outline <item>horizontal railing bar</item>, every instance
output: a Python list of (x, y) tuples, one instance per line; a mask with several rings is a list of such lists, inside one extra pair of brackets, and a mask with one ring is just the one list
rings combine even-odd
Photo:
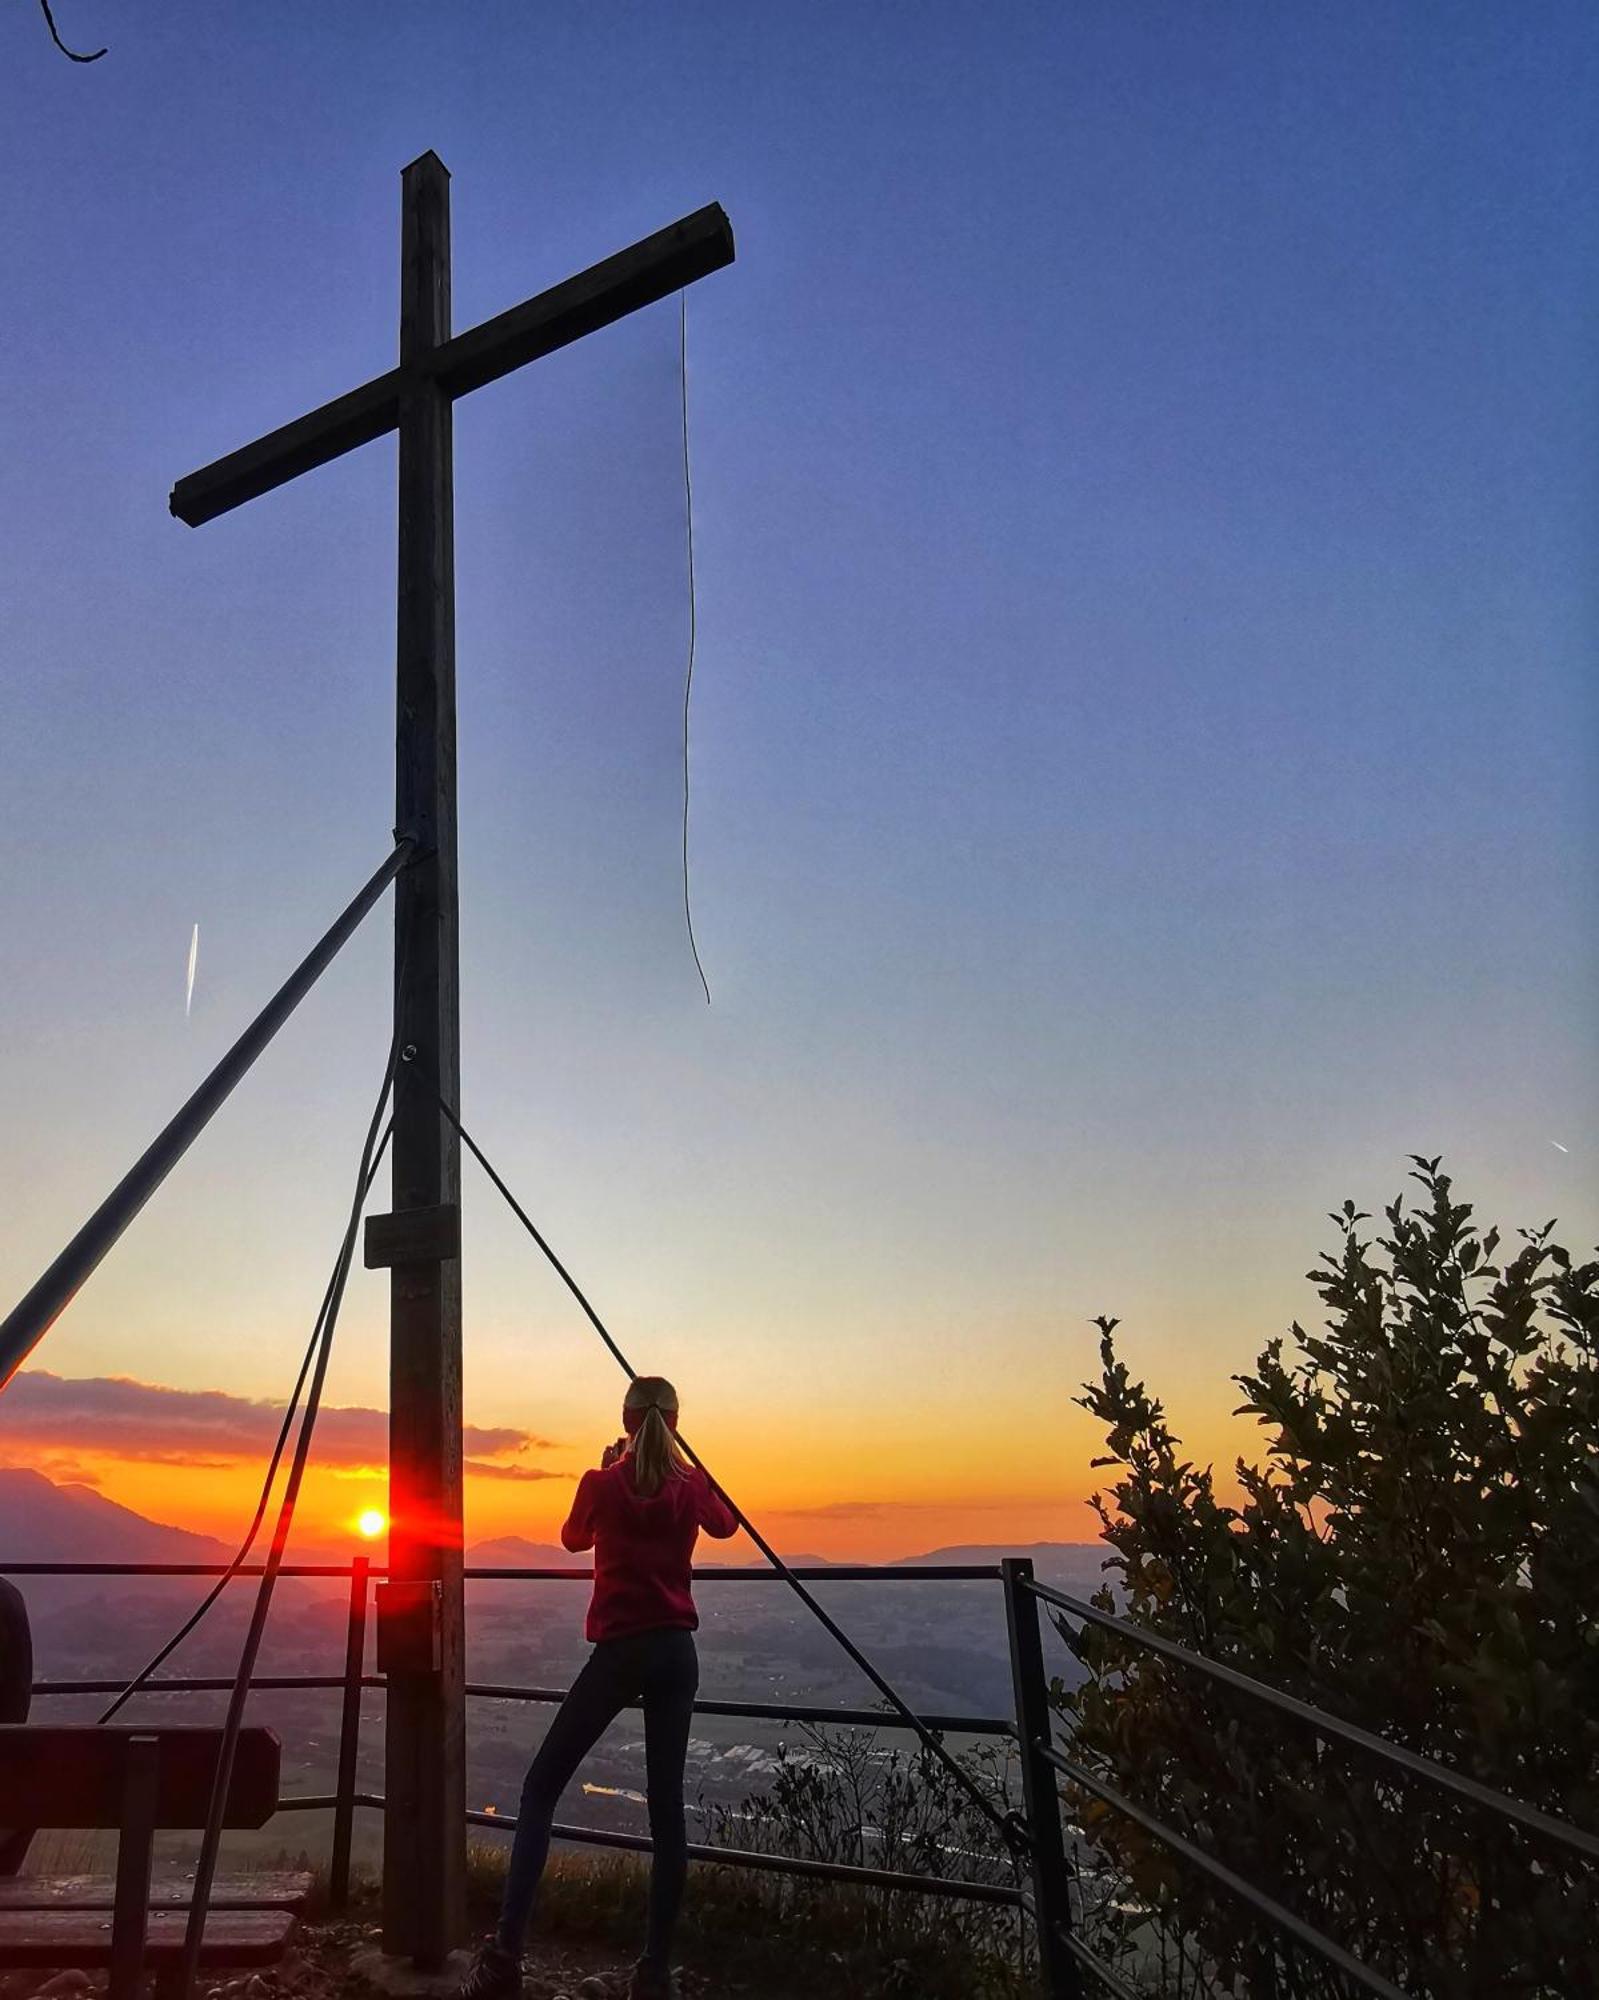
[(1200, 1671), (1218, 1683), (1264, 1703), (1324, 1735), (1329, 1736), (1512, 1822), (1543, 1838), (1573, 1849), (1591, 1861), (1599, 1861), (1599, 1836), (1464, 1775), (1156, 1633), (1046, 1585), (1024, 1579), (1021, 1584), (1041, 1600), (1073, 1616), (1113, 1632), (1128, 1641)]
[[(902, 1729), (911, 1727), (893, 1711), (829, 1706), (695, 1699), (694, 1713), (732, 1718), (765, 1719), (835, 1724), (839, 1726)], [(939, 1732), (1014, 1737), (1016, 1724), (1006, 1717), (921, 1714), (922, 1725)], [(564, 1701), (568, 1690), (557, 1687), (467, 1683), (465, 1694), (485, 1699), (556, 1703)], [(642, 1707), (640, 1700), (625, 1705), (633, 1710)]]
[[(724, 1848), (700, 1843), (687, 1844), (689, 1859), (722, 1865), (790, 1874), (1009, 1907), (1020, 1907), (1020, 1893), (1016, 1888), (951, 1878), (905, 1874), (896, 1871), (766, 1854), (757, 1851)], [(643, 1853), (652, 1852), (650, 1837), (556, 1823), (550, 1831), (553, 1839)], [(515, 1833), (517, 1822), (514, 1817), (468, 1810), (467, 1823)]]
[(1059, 1773), (1139, 1825), (1175, 1854), (1245, 1901), (1257, 1913), (1380, 2000), (1407, 2000), (1400, 1989), (1159, 1817), (1140, 1806), (1059, 1751), (1052, 1743), (1040, 1741), (1033, 1748)]
[(4, 1387), (123, 1234), (268, 1045), (410, 857), (416, 842), (403, 833), (386, 859), (181, 1108), (0, 1325), (0, 1390)]
[[(956, 1565), (926, 1568), (908, 1565), (788, 1566), (789, 1575), (818, 1582), (943, 1581), (998, 1581), (1001, 1573), (997, 1565)], [(467, 1581), (496, 1580), (521, 1581), (592, 1581), (593, 1568), (550, 1568), (468, 1568), (463, 1572)], [(783, 1582), (782, 1574), (766, 1567), (710, 1566), (693, 1570), (695, 1584), (719, 1582)]]
[[(734, 1718), (823, 1723), (844, 1727), (902, 1729), (909, 1726), (892, 1711), (817, 1705), (698, 1700), (693, 1704), (697, 1714)], [(1002, 1717), (922, 1714), (923, 1725), (941, 1733), (1014, 1737), (1015, 1723)], [(472, 1698), (558, 1704), (566, 1699), (566, 1688), (469, 1683), (463, 1691)], [(230, 1691), (234, 1684), (230, 1677), (172, 1677), (147, 1680), (140, 1694), (186, 1694)], [(122, 1691), (122, 1680), (37, 1680), (32, 1687), (34, 1697), (96, 1695)], [(249, 1686), (257, 1690), (331, 1690), (345, 1687), (343, 1675), (320, 1676), (252, 1676)], [(385, 1691), (389, 1683), (383, 1675), (362, 1675), (362, 1689)], [(642, 1705), (636, 1701), (626, 1706), (636, 1709)]]
[[(336, 1809), (339, 1803), (337, 1795), (299, 1795), (279, 1799), (276, 1810), (280, 1812)], [(382, 1809), (384, 1801), (380, 1795), (357, 1793), (352, 1796), (350, 1803), (358, 1807)]]
[[(0, 1575), (219, 1577), (225, 1575), (260, 1576), (263, 1565), (250, 1563), (233, 1570), (228, 1564), (52, 1562), (0, 1562)], [(912, 1565), (791, 1567), (791, 1574), (811, 1581), (878, 1582), (998, 1581), (1001, 1573), (996, 1565), (916, 1566)], [(593, 1568), (488, 1568), (466, 1568), (465, 1580), (592, 1582)], [(694, 1570), (694, 1582), (782, 1582), (781, 1574), (768, 1568), (712, 1566)], [(350, 1577), (353, 1565), (347, 1564), (284, 1564), (277, 1573), (281, 1577)], [(368, 1573), (375, 1578), (388, 1576), (387, 1565), (371, 1564)]]
[[(232, 1677), (151, 1679), (140, 1687), (138, 1694), (231, 1692), (235, 1684)], [(32, 1692), (35, 1697), (121, 1693), (127, 1684), (124, 1680), (62, 1680), (34, 1682)], [(252, 1676), (249, 1685), (253, 1690), (292, 1690), (342, 1689), (345, 1683), (342, 1675), (326, 1676)], [(378, 1677), (363, 1678), (363, 1686), (381, 1687), (386, 1684)]]
[[(263, 1564), (246, 1564), (235, 1567), (230, 1564), (14, 1562), (0, 1561), (0, 1574), (47, 1576), (223, 1577), (259, 1577), (263, 1572)], [(352, 1571), (351, 1564), (285, 1564), (275, 1573), (280, 1577), (350, 1578)], [(372, 1565), (368, 1573), (374, 1577), (387, 1576), (387, 1566)]]

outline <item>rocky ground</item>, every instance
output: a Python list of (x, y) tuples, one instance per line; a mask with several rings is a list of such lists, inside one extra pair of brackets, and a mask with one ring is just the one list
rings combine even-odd
[[(197, 2000), (379, 2000), (380, 1990), (364, 1973), (359, 1962), (377, 1949), (378, 1927), (373, 1922), (323, 1922), (302, 1928), (295, 1948), (278, 1968), (225, 1979), (209, 1978), (197, 1983)], [(555, 1940), (528, 1954), (523, 2000), (596, 2000), (615, 1991), (599, 1977), (619, 1970), (617, 1954), (584, 1940)], [(69, 1970), (50, 1974), (19, 1972), (0, 1975), (0, 2000), (96, 2000), (106, 1992), (106, 1974)], [(680, 1974), (683, 2000), (775, 2000), (799, 2000), (799, 1995), (815, 1996), (812, 1987), (738, 1977), (713, 1982), (691, 1967)]]

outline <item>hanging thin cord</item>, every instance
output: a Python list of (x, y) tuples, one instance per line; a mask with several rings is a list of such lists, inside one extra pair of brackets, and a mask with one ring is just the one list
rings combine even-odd
[[(793, 1572), (712, 1475), (687, 1440), (677, 1432), (677, 1442), (691, 1462), (702, 1471), (764, 1557), (909, 1727), (919, 1736), (925, 1748), (940, 1761), (1013, 1849), (1026, 1841), (1025, 1825), (1016, 1815), (1002, 1812), (944, 1745), (940, 1736), (930, 1730)], [(594, 1307), (434, 1084), (433, 1089), (444, 1115), (556, 1271), (624, 1373), (634, 1380), (637, 1374), (601, 1320)]]
[[(322, 1335), (338, 1278), (339, 1264), (336, 1260), (273, 1450), (253, 1520), (230, 1566), (184, 1623), (117, 1696), (98, 1719), (99, 1725), (108, 1723), (203, 1620), (228, 1585), (242, 1570), (260, 1530), (300, 1399)], [(391, 1117), (379, 1141), (362, 1193), (363, 1206), (384, 1157), (393, 1129)]]
[(684, 703), (682, 856), (685, 918), (691, 950), (708, 1006), (712, 997), (695, 938), (690, 895), (689, 837), (690, 805), (690, 711), (697, 636), (697, 602), (694, 561), (693, 502), (690, 460), (686, 350), (686, 290), (680, 293), (680, 373), (686, 525), (686, 549), (689, 623)]
[(88, 54), (75, 51), (66, 45), (60, 35), (48, 0), (39, 0), (52, 40), (60, 52), (75, 63), (88, 64), (97, 61), (107, 53), (106, 47)]
[(278, 1575), (281, 1569), (308, 1456), (362, 1212), (375, 1167), (375, 1150), (395, 1073), (398, 1034), (391, 1043), (381, 1086), (363, 1146), (354, 1198), (339, 1253), (299, 1433), (229, 1703), (194, 1880), (178, 1985), (179, 2000), (189, 2000), (197, 1971), (242, 1719)]

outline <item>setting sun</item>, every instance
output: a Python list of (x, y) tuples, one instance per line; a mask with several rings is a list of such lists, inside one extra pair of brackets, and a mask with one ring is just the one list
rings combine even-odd
[(374, 1508), (368, 1508), (358, 1516), (356, 1526), (363, 1537), (371, 1539), (381, 1535), (387, 1526), (387, 1517), (383, 1512)]

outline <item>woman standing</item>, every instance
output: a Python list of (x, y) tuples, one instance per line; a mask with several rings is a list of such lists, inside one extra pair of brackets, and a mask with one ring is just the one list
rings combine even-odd
[(669, 1950), (687, 1873), (683, 1774), (699, 1670), (693, 1633), (699, 1623), (691, 1589), (692, 1552), (700, 1529), (723, 1540), (739, 1525), (730, 1504), (676, 1444), (678, 1394), (663, 1377), (639, 1377), (630, 1386), (623, 1405), (624, 1436), (604, 1451), (601, 1468), (583, 1474), (561, 1541), (573, 1553), (594, 1549), (594, 1586), (585, 1629), (594, 1649), (559, 1710), (525, 1778), (499, 1926), (479, 1951), (461, 1990), (461, 2000), (512, 2000), (521, 1991), (521, 1951), (548, 1852), (551, 1825), (562, 1793), (584, 1757), (623, 1707), (641, 1700), (645, 1719), (648, 1810), (653, 1847), (645, 1949), (623, 1990), (634, 2000), (670, 2000)]

